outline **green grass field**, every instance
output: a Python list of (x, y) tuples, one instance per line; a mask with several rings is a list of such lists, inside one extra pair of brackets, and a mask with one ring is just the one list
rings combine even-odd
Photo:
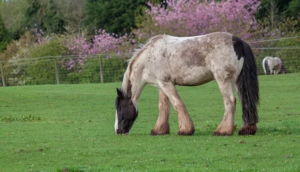
[[(171, 134), (163, 136), (150, 136), (149, 134), (156, 121), (158, 113), (158, 89), (150, 86), (145, 88), (139, 101), (139, 116), (128, 136), (119, 136), (114, 133), (114, 101), (116, 96), (115, 87), (120, 87), (121, 83), (78, 85), (59, 85), (8, 87), (0, 87), (0, 171), (6, 172), (19, 171), (273, 171), (300, 171), (300, 73), (276, 76), (259, 76), (260, 92), (260, 98), (258, 131), (255, 136), (238, 136), (237, 131), (231, 137), (217, 136), (211, 136), (222, 118), (224, 109), (221, 94), (215, 81), (198, 87), (177, 87), (181, 96), (185, 103), (196, 128), (194, 136), (177, 136), (178, 125), (176, 112), (172, 109), (170, 118)], [(242, 126), (241, 113), (241, 106), (238, 102), (235, 121), (238, 129)]]

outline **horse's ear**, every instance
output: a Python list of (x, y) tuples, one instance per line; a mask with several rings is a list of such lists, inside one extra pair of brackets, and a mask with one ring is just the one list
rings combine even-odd
[(120, 98), (123, 98), (124, 96), (122, 92), (122, 91), (117, 88), (116, 89), (117, 93)]

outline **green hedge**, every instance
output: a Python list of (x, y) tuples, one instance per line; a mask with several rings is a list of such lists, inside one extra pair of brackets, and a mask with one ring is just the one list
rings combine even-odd
[[(87, 59), (84, 64), (74, 71), (68, 74), (67, 79), (64, 81), (67, 83), (77, 84), (80, 83), (99, 83), (101, 82), (100, 73), (100, 61), (99, 57), (94, 59)], [(102, 58), (102, 65), (104, 82), (118, 82), (122, 81), (122, 78), (127, 66), (127, 61), (123, 59), (119, 58), (112, 58), (108, 59), (104, 58), (103, 60)]]

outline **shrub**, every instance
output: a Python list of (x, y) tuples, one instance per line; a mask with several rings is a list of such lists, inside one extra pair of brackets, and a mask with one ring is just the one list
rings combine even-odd
[[(69, 83), (75, 84), (80, 83), (80, 84), (87, 83), (99, 83), (101, 82), (100, 73), (100, 62), (98, 58), (87, 58), (84, 64), (80, 65), (81, 64), (76, 64), (76, 70), (73, 69), (71, 73), (68, 74), (66, 82)], [(122, 81), (122, 78), (127, 66), (127, 64), (126, 60), (121, 58), (115, 57), (111, 58), (106, 58), (102, 59), (102, 63), (103, 73), (104, 82), (118, 82)]]
[[(28, 77), (29, 75), (30, 80), (29, 81), (27, 78), (26, 85), (30, 84), (55, 84), (57, 83), (56, 78), (56, 67), (60, 74), (60, 75), (64, 74), (65, 69), (62, 67), (62, 63), (58, 60), (50, 57), (53, 56), (58, 56), (62, 55), (65, 51), (65, 48), (63, 44), (64, 39), (60, 37), (55, 37), (47, 41), (37, 45), (32, 49), (32, 54), (31, 52), (32, 57), (37, 59), (30, 60), (30, 61), (25, 70), (25, 71)], [(39, 57), (43, 57), (44, 58), (39, 58)]]

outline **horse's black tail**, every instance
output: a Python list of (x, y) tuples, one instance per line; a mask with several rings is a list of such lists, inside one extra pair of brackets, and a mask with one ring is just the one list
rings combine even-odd
[(234, 49), (239, 59), (244, 57), (244, 61), (242, 69), (240, 74), (239, 75), (237, 80), (238, 92), (239, 97), (242, 104), (242, 110), (243, 114), (242, 116), (244, 124), (247, 124), (252, 125), (257, 123), (258, 119), (257, 106), (259, 102), (259, 87), (257, 73), (257, 68), (254, 55), (250, 47), (247, 43), (236, 37), (233, 37), (233, 43)]
[(264, 60), (264, 65), (263, 63), (264, 67), (266, 76), (267, 75), (271, 74), (270, 73), (269, 64), (268, 66), (268, 61), (266, 60)]

